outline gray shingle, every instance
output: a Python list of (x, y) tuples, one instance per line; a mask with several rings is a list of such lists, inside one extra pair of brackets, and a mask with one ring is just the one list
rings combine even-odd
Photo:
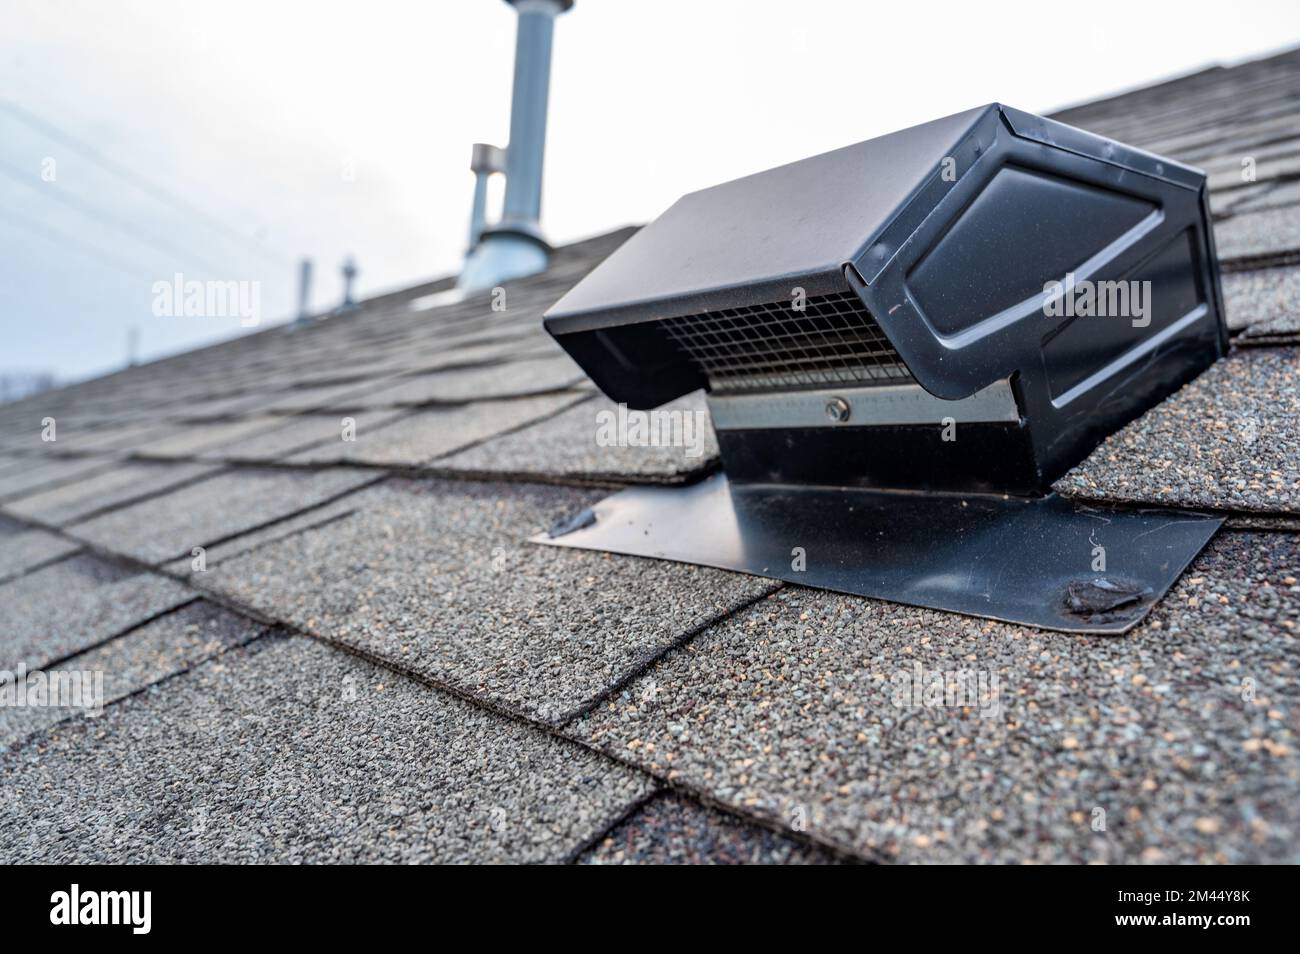
[(578, 859), (578, 863), (591, 865), (674, 864), (834, 864), (840, 862), (836, 856), (824, 850), (745, 822), (674, 793), (663, 793), (655, 796)]
[[(162, 616), (120, 637), (59, 664), (57, 671), (102, 675), (102, 696), (97, 702), (107, 705), (141, 689), (190, 668), (199, 662), (256, 638), (265, 631), (262, 627), (203, 601), (199, 601)], [(31, 734), (70, 717), (81, 717), (87, 714), (85, 710), (73, 708), (17, 706), (0, 708), (0, 748), (11, 745)], [(88, 690), (92, 681), (84, 680), (83, 684)], [(93, 694), (86, 697), (88, 704), (94, 701)]]
[(100, 458), (34, 458), (13, 459), (0, 475), (0, 501), (7, 501), (26, 495), (62, 485), (98, 472), (110, 469), (114, 464), (111, 460)]
[(1216, 249), (1221, 260), (1262, 258), (1300, 251), (1300, 219), (1292, 208), (1284, 208), (1236, 215), (1214, 226)]
[(574, 745), (430, 689), (304, 638), (258, 640), (109, 708), (100, 719), (70, 721), (10, 752), (0, 765), (0, 861), (187, 862), (562, 861), (651, 790), (645, 777)]
[(1300, 418), (1300, 351), (1288, 348), (1246, 350), (1232, 354), (1170, 398), (1104, 441), (1092, 454), (1055, 484), (1060, 493), (1081, 498), (1220, 509), (1281, 513), (1300, 513), (1300, 456), (1296, 442), (1296, 423)]
[(1246, 329), (1246, 335), (1300, 332), (1300, 265), (1226, 274), (1221, 276), (1229, 325), (1233, 329)]
[(285, 419), (256, 416), (238, 420), (197, 423), (189, 423), (156, 439), (138, 442), (133, 449), (134, 454), (149, 457), (182, 458), (191, 457), (208, 448), (227, 445), (242, 439), (249, 439), (283, 425)]
[(481, 402), (468, 405), (414, 411), (387, 424), (368, 429), (365, 440), (330, 442), (287, 458), (290, 463), (358, 463), (382, 466), (417, 466), (496, 435), (550, 416), (564, 409), (580, 398), (567, 392), (543, 396)]
[[(338, 499), (306, 510), (270, 525), (246, 532), (206, 548), (201, 562), (191, 553), (163, 565), (161, 569), (165, 572), (182, 576), (193, 575), (196, 585), (202, 585), (203, 574), (225, 561), (304, 531), (328, 524), (356, 512), (355, 495), (346, 495)], [(196, 565), (201, 565), (203, 569), (196, 569)]]
[(77, 544), (45, 531), (26, 527), (0, 516), (0, 581), (22, 574), (30, 569), (63, 557), (79, 549)]
[[(1217, 539), (1143, 625), (1125, 638), (1063, 636), (790, 586), (672, 653), (569, 729), (575, 735), (734, 808), (862, 853), (902, 861), (1145, 861), (1294, 862), (1300, 803), (1295, 797), (1299, 720), (1300, 540), (1291, 535), (1231, 533)], [(970, 707), (922, 691), (918, 706), (904, 679), (925, 687), (933, 673), (953, 690), (961, 670), (985, 674), (984, 690)], [(1093, 831), (1094, 808), (1105, 812), (1106, 831)]]
[(617, 406), (603, 397), (592, 398), (550, 419), (496, 439), (438, 462), (438, 468), (473, 475), (545, 477), (602, 482), (678, 482), (704, 473), (718, 464), (718, 447), (702, 394), (695, 393), (666, 404), (661, 411), (694, 415), (699, 424), (692, 433), (700, 439), (695, 446), (601, 446), (597, 441), (603, 415), (617, 415)]
[(300, 512), (377, 479), (373, 472), (340, 469), (309, 472), (243, 469), (222, 472), (199, 482), (69, 527), (69, 534), (115, 552), (126, 554), (148, 563), (161, 563), (191, 553), (194, 547), (204, 547)]
[(274, 461), (321, 444), (343, 441), (345, 419), (351, 421), (351, 433), (358, 443), (367, 442), (375, 429), (399, 417), (403, 412), (394, 410), (339, 413), (315, 413), (279, 418), (279, 425), (269, 430), (212, 447), (197, 455), (202, 459), (237, 461)]
[(202, 421), (202, 420), (254, 415), (283, 396), (283, 389), (272, 382), (265, 382), (266, 386), (251, 393), (228, 394), (217, 398), (207, 399), (193, 405), (185, 405), (172, 408), (167, 414), (175, 419)]
[(193, 599), (197, 594), (175, 581), (154, 574), (134, 572), (106, 562), (88, 554), (78, 554), (0, 585), (0, 606), (4, 607), (5, 623), (0, 629), (0, 669), (11, 671), (21, 662), (30, 670), (41, 668), (53, 661), (87, 649), (151, 617)]
[(262, 412), (281, 414), (354, 409), (356, 405), (353, 399), (385, 385), (384, 379), (379, 378), (358, 382), (349, 382), (341, 384), (330, 384), (289, 390), (258, 410)]
[(1283, 182), (1271, 182), (1261, 187), (1240, 204), (1233, 207), (1233, 212), (1259, 211), (1290, 206), (1300, 203), (1300, 179)]
[(5, 504), (4, 509), (15, 514), (50, 524), (63, 525), (96, 513), (139, 500), (215, 472), (213, 465), (181, 462), (173, 463), (115, 462), (109, 468), (42, 492), (36, 492)]
[(136, 422), (119, 421), (85, 429), (70, 425), (73, 421), (60, 420), (56, 428), (57, 440), (46, 444), (38, 444), (33, 437), (31, 448), (57, 454), (98, 454), (110, 456), (121, 456), (133, 452), (137, 446), (169, 436), (184, 434), (185, 429), (179, 425), (154, 419), (148, 419)]
[[(1288, 154), (1279, 149), (1266, 150), (1248, 149), (1249, 156), (1244, 149), (1241, 155), (1233, 155), (1217, 164), (1222, 167), (1220, 171), (1209, 170), (1208, 187), (1215, 191), (1242, 187), (1246, 181), (1241, 177), (1246, 170), (1241, 163), (1244, 158), (1254, 158), (1256, 162), (1253, 170), (1255, 182), (1286, 181), (1300, 173), (1300, 158), (1293, 153)], [(1290, 140), (1285, 148), (1294, 149), (1294, 142)]]
[(381, 407), (426, 404), (436, 402), (469, 402), (497, 398), (533, 395), (566, 389), (587, 381), (586, 376), (571, 359), (563, 354), (550, 358), (517, 361), (400, 378), (390, 386), (368, 393), (357, 401), (365, 407)]
[(195, 583), (232, 597), (251, 607), (497, 706), (555, 723), (590, 702), (681, 638), (775, 587), (770, 581), (698, 567), (529, 544), (527, 537), (595, 501), (597, 494), (573, 489), (392, 480), (348, 499), (357, 513), (209, 568)]

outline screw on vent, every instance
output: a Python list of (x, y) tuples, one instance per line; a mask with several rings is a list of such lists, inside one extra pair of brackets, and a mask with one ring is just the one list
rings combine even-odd
[(851, 407), (847, 401), (839, 397), (835, 397), (828, 402), (825, 409), (826, 414), (829, 419), (837, 423), (843, 423), (849, 420), (851, 413)]

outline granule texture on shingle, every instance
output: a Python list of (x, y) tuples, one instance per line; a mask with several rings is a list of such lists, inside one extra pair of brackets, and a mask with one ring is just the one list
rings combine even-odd
[(718, 462), (718, 447), (703, 395), (695, 392), (662, 406), (659, 411), (671, 416), (662, 417), (659, 444), (638, 441), (635, 434), (620, 444), (618, 405), (603, 397), (587, 400), (550, 419), (493, 440), (438, 462), (439, 469), (478, 475), (529, 477), (581, 478), (594, 481), (679, 482), (711, 470)]
[(0, 862), (33, 862), (555, 862), (564, 860), (651, 791), (654, 784), (644, 776), (577, 745), (464, 702), (306, 638), (269, 637), (250, 643), (108, 708), (98, 720), (70, 720), (24, 742), (0, 761)]
[[(141, 442), (175, 432), (177, 425), (155, 419), (139, 420), (123, 420), (112, 416), (108, 421), (85, 419), (71, 413), (52, 413), (37, 420), (26, 421), (17, 447), (39, 454), (63, 455), (68, 454), (98, 454), (108, 458), (128, 455)], [(48, 419), (52, 428), (47, 431), (43, 425)]]
[(586, 375), (566, 354), (549, 358), (524, 360), (397, 378), (389, 387), (370, 392), (357, 400), (364, 407), (382, 407), (446, 402), (450, 403), (532, 395), (567, 389), (586, 381)]
[(273, 380), (267, 381), (259, 380), (258, 389), (251, 393), (228, 394), (214, 399), (205, 399), (195, 404), (174, 409), (168, 415), (174, 418), (199, 421), (218, 418), (239, 417), (258, 414), (265, 407), (284, 396), (282, 383)]
[(1246, 329), (1248, 334), (1252, 328), (1270, 325), (1289, 330), (1300, 331), (1300, 265), (1228, 273), (1221, 276), (1229, 327), (1233, 329)]
[(1297, 440), (1297, 423), (1300, 419), (1300, 350), (1289, 348), (1260, 348), (1235, 352), (1165, 401), (1111, 436), (1054, 485), (1060, 494), (1079, 498), (1224, 510), (1278, 513), (1300, 513), (1300, 444)]
[(78, 544), (40, 529), (30, 528), (0, 516), (0, 581), (19, 575), (29, 570), (67, 555), (78, 549)]
[(287, 390), (270, 401), (258, 410), (270, 413), (297, 413), (313, 411), (328, 411), (336, 408), (344, 410), (355, 409), (352, 399), (384, 385), (384, 378), (348, 381)]
[(7, 506), (10, 501), (33, 493), (37, 493), (112, 468), (115, 462), (106, 458), (89, 457), (83, 458), (33, 457), (26, 459), (16, 460), (0, 474), (0, 500)]
[(196, 594), (184, 585), (163, 576), (121, 568), (89, 554), (76, 554), (0, 585), (0, 601), (5, 619), (0, 629), (0, 670), (14, 671), (16, 665), (23, 662), (29, 671), (45, 666), (52, 661), (86, 649), (156, 615), (193, 599)]
[(292, 515), (378, 479), (374, 472), (329, 468), (314, 472), (241, 469), (224, 471), (202, 481), (77, 524), (66, 530), (73, 536), (154, 565), (192, 553), (195, 547), (203, 547)]
[(200, 459), (238, 462), (253, 461), (274, 461), (321, 444), (342, 441), (346, 438), (360, 442), (369, 440), (375, 429), (399, 417), (404, 412), (393, 410), (350, 413), (312, 413), (281, 417), (276, 428), (208, 448), (198, 455)]
[[(98, 709), (236, 646), (244, 644), (265, 632), (264, 627), (200, 600), (162, 616), (96, 648), (70, 658), (59, 665), (59, 673), (78, 673), (83, 706), (79, 708), (64, 705), (0, 706), (0, 748), (13, 745), (29, 735), (67, 718), (98, 714)], [(102, 678), (101, 686), (95, 686), (95, 678)]]
[[(439, 347), (424, 350), (418, 361), (409, 362), (406, 370), (419, 373), (428, 373), (493, 362), (502, 362), (541, 357), (552, 357), (561, 352), (558, 345), (540, 329), (541, 318), (539, 309), (534, 328), (522, 330), (516, 327), (475, 343), (460, 341), (450, 350)], [(547, 304), (553, 303), (554, 299), (550, 299)]]
[(1281, 320), (1272, 324), (1272, 329), (1268, 325), (1252, 327), (1237, 338), (1237, 344), (1241, 347), (1255, 347), (1300, 346), (1300, 330), (1291, 330), (1289, 320)]
[(1233, 211), (1237, 213), (1292, 207), (1300, 203), (1300, 178), (1279, 182), (1275, 181), (1263, 184), (1240, 204), (1233, 207)]
[(209, 567), (195, 582), (270, 616), (424, 676), (488, 704), (550, 722), (560, 722), (686, 636), (776, 587), (770, 580), (682, 564), (549, 547), (529, 542), (530, 536), (593, 504), (600, 494), (568, 488), (399, 479), (349, 497), (356, 513)]
[(133, 449), (134, 454), (147, 457), (182, 458), (191, 457), (208, 448), (226, 445), (244, 438), (250, 438), (282, 426), (284, 418), (253, 416), (238, 420), (188, 423), (175, 432), (164, 435), (154, 440), (141, 441)]
[[(1296, 149), (1295, 143), (1288, 143), (1282, 149), (1252, 150), (1253, 156), (1257, 161), (1253, 169), (1255, 183), (1284, 183), (1294, 178), (1300, 171), (1300, 156), (1295, 155)], [(1207, 186), (1212, 192), (1230, 192), (1239, 187), (1243, 187), (1241, 156), (1229, 154), (1220, 164), (1223, 168), (1216, 171), (1208, 169)], [(1269, 157), (1264, 152), (1273, 152)]]
[(86, 429), (58, 425), (56, 430), (57, 440), (42, 448), (52, 453), (90, 453), (108, 456), (121, 456), (129, 454), (139, 446), (169, 436), (184, 435), (186, 426), (167, 422), (155, 417), (137, 421), (113, 421), (107, 424)]
[(1299, 822), (1300, 730), (1300, 540), (1291, 535), (1228, 533), (1215, 540), (1143, 625), (1124, 638), (1062, 635), (801, 588), (786, 588), (673, 652), (565, 731), (707, 797), (862, 855), (906, 862), (1294, 862)]
[(196, 583), (202, 583), (205, 573), (223, 562), (304, 531), (317, 528), (352, 514), (357, 510), (352, 495), (346, 495), (336, 500), (305, 510), (298, 514), (264, 527), (246, 532), (204, 549), (201, 561), (189, 554), (162, 565), (160, 569), (165, 573), (192, 577)]
[(1245, 329), (1244, 336), (1300, 332), (1300, 265), (1223, 274), (1222, 281), (1229, 327), (1235, 329)]
[(1216, 249), (1220, 260), (1266, 258), (1300, 250), (1300, 219), (1295, 209), (1288, 207), (1235, 215), (1214, 225)]
[(655, 796), (577, 859), (578, 863), (590, 865), (677, 864), (737, 865), (742, 864), (836, 864), (842, 861), (834, 854), (702, 805), (677, 793), (665, 792)]
[(109, 468), (42, 492), (32, 493), (3, 505), (6, 511), (49, 524), (64, 525), (97, 513), (159, 493), (215, 472), (217, 468), (213, 465), (187, 462), (159, 463), (122, 461), (113, 463)]
[(287, 458), (291, 463), (359, 463), (381, 466), (417, 466), (507, 431), (556, 414), (582, 398), (572, 394), (559, 393), (550, 395), (482, 402), (461, 406), (439, 407), (411, 412), (387, 424), (369, 429), (364, 440), (330, 442)]

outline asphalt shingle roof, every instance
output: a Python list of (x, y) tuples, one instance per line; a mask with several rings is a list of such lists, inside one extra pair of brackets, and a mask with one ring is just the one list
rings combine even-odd
[(564, 722), (684, 638), (776, 588), (771, 581), (693, 566), (532, 545), (527, 539), (566, 514), (596, 502), (599, 492), (556, 487), (393, 480), (351, 498), (352, 514), (280, 540), (191, 576), (192, 583), (403, 670), (413, 672), (484, 703), (547, 723)]
[(844, 860), (828, 852), (769, 830), (741, 823), (734, 817), (673, 793), (661, 793), (651, 799), (578, 858), (577, 863), (591, 865), (680, 864), (836, 864)]
[[(263, 635), (267, 631), (245, 618), (197, 599), (155, 618), (76, 656), (77, 672), (103, 672), (103, 703), (111, 704), (175, 674), (187, 671), (204, 660)], [(68, 717), (69, 709), (62, 707), (29, 707), (0, 707), (0, 745), (9, 746)]]
[(1300, 511), (1300, 458), (1296, 449), (1297, 424), (1300, 420), (1300, 362), (1291, 348), (1241, 350), (1229, 356), (1148, 413), (1111, 436), (1084, 461), (1056, 483), (1062, 494), (1084, 498), (1221, 510), (1295, 514)]
[[(0, 407), (0, 669), (54, 667), (105, 672), (107, 707), (95, 720), (61, 710), (0, 710), (0, 860), (773, 862), (898, 861), (1295, 861), (1300, 812), (1296, 641), (1300, 615), (1300, 472), (1296, 440), (1300, 315), (1300, 50), (1258, 61), (1200, 73), (1062, 112), (1060, 119), (1208, 169), (1234, 351), (1225, 361), (1108, 440), (1058, 484), (1064, 495), (1134, 506), (1207, 508), (1272, 532), (1222, 531), (1141, 626), (1125, 637), (1071, 636), (806, 589), (712, 569), (528, 544), (528, 537), (599, 498), (602, 486), (694, 480), (718, 466), (712, 434), (703, 451), (598, 447), (595, 415), (610, 408), (541, 329), (540, 313), (631, 234), (627, 229), (558, 249), (547, 273), (507, 285), (504, 311), (486, 293), (449, 303), (446, 279), (381, 297), (301, 328), (276, 328)], [(954, 686), (968, 671), (998, 680), (997, 705), (896, 706), (895, 681), (922, 672)], [(41, 440), (47, 417), (57, 419), (57, 441)]]
[(564, 393), (507, 399), (488, 400), (455, 406), (418, 410), (358, 434), (354, 440), (332, 440), (287, 458), (288, 463), (356, 463), (376, 466), (415, 467), (505, 433), (548, 418), (582, 398)]
[[(1300, 616), (1300, 540), (1291, 534), (1227, 534), (1216, 540), (1145, 623), (1127, 637), (1072, 637), (790, 586), (689, 642), (569, 728), (575, 736), (672, 782), (866, 858), (905, 861), (1241, 861), (1291, 858), (1300, 823), (1294, 731)], [(917, 668), (952, 685), (963, 670), (998, 678), (997, 696), (973, 684), (979, 704), (963, 707), (898, 706), (900, 673), (918, 685)], [(1110, 820), (1105, 834), (1092, 831), (1092, 811), (1099, 806)], [(1249, 677), (1254, 695), (1242, 696)]]
[[(584, 401), (538, 425), (498, 437), (438, 462), (439, 469), (465, 474), (526, 479), (558, 479), (570, 482), (623, 483), (677, 483), (712, 471), (719, 463), (718, 448), (712, 427), (704, 429), (699, 447), (671, 446), (608, 447), (597, 445), (597, 436), (601, 413), (614, 413), (617, 405), (600, 395)], [(662, 406), (665, 411), (708, 412), (702, 395), (696, 392)]]
[(76, 524), (68, 531), (76, 538), (106, 550), (121, 553), (145, 563), (161, 563), (284, 518), (309, 507), (331, 501), (344, 493), (374, 481), (377, 475), (367, 470), (330, 468), (313, 471), (250, 469), (225, 470), (205, 479)]
[(30, 528), (0, 516), (0, 580), (22, 575), (29, 571), (54, 561), (77, 550), (79, 546), (74, 542), (39, 529)]
[(99, 465), (90, 476), (63, 483), (51, 482), (49, 489), (37, 490), (20, 496), (6, 504), (6, 508), (15, 515), (48, 524), (63, 525), (142, 500), (210, 475), (216, 471), (216, 466), (193, 462), (158, 463), (114, 461), (105, 466), (101, 459), (96, 459)]
[(271, 636), (233, 650), (106, 709), (100, 718), (68, 720), (8, 752), (0, 770), (6, 797), (0, 807), (0, 829), (7, 833), (6, 860), (141, 862), (565, 861), (653, 789), (653, 780), (574, 743), (566, 742), (305, 638)]
[(50, 563), (6, 583), (3, 592), (5, 619), (0, 635), (0, 670), (14, 672), (20, 662), (30, 671), (44, 668), (124, 633), (159, 614), (180, 607), (198, 595), (173, 579), (112, 563), (90, 554), (78, 552), (59, 562)]

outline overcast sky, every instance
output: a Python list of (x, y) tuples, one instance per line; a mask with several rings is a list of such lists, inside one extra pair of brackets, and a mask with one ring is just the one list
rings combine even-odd
[[(153, 283), (174, 277), (259, 282), (264, 321), (282, 321), (294, 309), (296, 262), (306, 255), (316, 264), (314, 305), (327, 308), (341, 295), (338, 267), (347, 253), (357, 256), (362, 294), (391, 289), (456, 271), (463, 255), (472, 186), (468, 160), (472, 141), (506, 144), (515, 14), (502, 0), (369, 0), (359, 3), (203, 0), (96, 3), (60, 0), (5, 0), (0, 65), (0, 370), (52, 370), (65, 380), (121, 366), (133, 327), (144, 359), (240, 332), (238, 319), (155, 316)], [(543, 227), (557, 244), (651, 218), (688, 191), (994, 100), (1042, 113), (1209, 65), (1244, 60), (1300, 43), (1300, 5), (1293, 0), (1198, 3), (870, 3), (823, 0), (581, 0), (557, 22), (543, 209)]]

